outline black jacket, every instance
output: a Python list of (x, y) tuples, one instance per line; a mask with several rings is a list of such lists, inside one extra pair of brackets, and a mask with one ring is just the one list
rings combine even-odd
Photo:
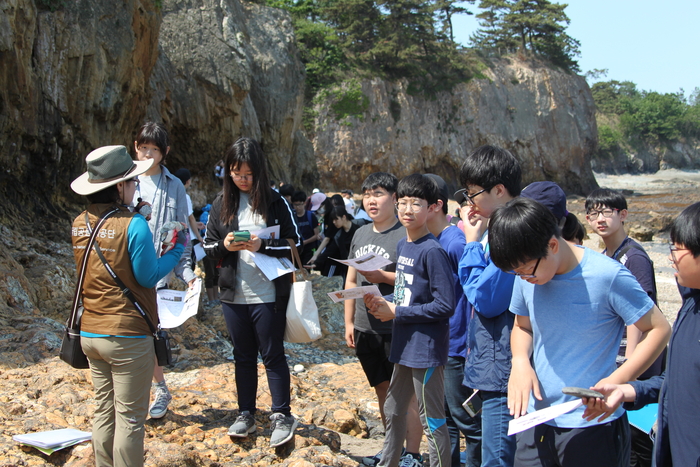
[[(224, 239), (229, 232), (238, 230), (238, 218), (234, 217), (231, 223), (223, 225), (220, 216), (223, 200), (223, 191), (217, 197), (213, 203), (208, 219), (204, 244), (204, 250), (209, 257), (218, 261), (217, 265), (220, 269), (219, 277), (220, 297), (223, 302), (233, 302), (235, 289), (238, 260), (238, 252), (232, 252), (227, 250), (224, 245)], [(280, 239), (262, 239), (262, 244), (258, 252), (270, 256), (291, 258), (291, 248), (287, 239), (291, 239), (300, 250), (301, 246), (301, 236), (294, 220), (294, 215), (291, 209), (284, 199), (276, 192), (271, 189), (271, 197), (272, 201), (268, 207), (266, 221), (268, 227), (280, 225)], [(286, 274), (273, 281), (276, 287), (276, 309), (285, 312), (291, 288), (291, 274)]]

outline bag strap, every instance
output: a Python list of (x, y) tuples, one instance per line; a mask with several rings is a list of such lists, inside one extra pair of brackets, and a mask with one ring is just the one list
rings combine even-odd
[(138, 302), (132, 291), (126, 286), (106, 260), (97, 242), (94, 243), (94, 248), (98, 256), (102, 262), (110, 276), (111, 276), (124, 295), (128, 298), (146, 321), (153, 336), (157, 338), (157, 331), (151, 320)]
[(85, 252), (79, 273), (73, 300), (73, 305), (71, 315), (67, 324), (71, 328), (76, 328), (80, 321), (81, 316), (78, 315), (78, 311), (80, 300), (89, 254), (96, 239), (97, 234), (102, 226), (109, 216), (119, 211), (119, 208), (115, 208), (107, 212), (99, 219), (95, 229), (91, 229), (89, 222), (89, 217), (86, 210), (86, 225), (88, 230), (91, 234)]
[(296, 269), (292, 275), (292, 282), (298, 282), (297, 274), (301, 275), (301, 281), (305, 281), (308, 280), (308, 274), (303, 266), (296, 246), (292, 239), (287, 239), (288, 242), (291, 248), (292, 258), (292, 262)]

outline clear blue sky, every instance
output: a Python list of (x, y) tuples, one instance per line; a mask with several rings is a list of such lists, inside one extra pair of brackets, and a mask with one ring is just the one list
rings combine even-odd
[[(637, 84), (637, 89), (665, 93), (677, 92), (683, 87), (687, 97), (700, 83), (700, 0), (571, 0), (552, 2), (569, 5), (565, 11), (571, 21), (567, 29), (568, 34), (581, 42), (578, 60), (582, 73), (595, 69), (608, 69), (608, 75), (601, 80), (631, 81)], [(454, 20), (455, 40), (467, 45), (469, 37), (478, 26), (474, 16), (458, 15)], [(466, 5), (470, 10), (478, 12), (476, 7)]]

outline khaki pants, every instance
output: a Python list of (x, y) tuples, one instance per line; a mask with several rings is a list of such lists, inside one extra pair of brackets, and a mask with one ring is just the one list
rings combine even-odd
[(89, 360), (97, 405), (93, 422), (92, 442), (95, 455), (96, 467), (138, 467), (144, 465), (144, 425), (148, 410), (151, 382), (155, 361), (153, 337), (148, 336), (144, 338), (127, 338), (113, 337), (95, 338), (81, 337), (82, 348)]

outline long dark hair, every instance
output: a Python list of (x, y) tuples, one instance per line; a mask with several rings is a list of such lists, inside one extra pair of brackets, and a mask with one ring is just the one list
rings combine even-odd
[(223, 223), (228, 224), (237, 216), (240, 202), (240, 191), (233, 181), (231, 172), (240, 168), (241, 164), (247, 164), (253, 175), (252, 187), (249, 195), (253, 212), (259, 214), (266, 220), (267, 209), (271, 202), (271, 192), (265, 156), (258, 142), (250, 138), (239, 138), (229, 149), (225, 156), (224, 162), (225, 174), (223, 182), (223, 203), (220, 218)]

